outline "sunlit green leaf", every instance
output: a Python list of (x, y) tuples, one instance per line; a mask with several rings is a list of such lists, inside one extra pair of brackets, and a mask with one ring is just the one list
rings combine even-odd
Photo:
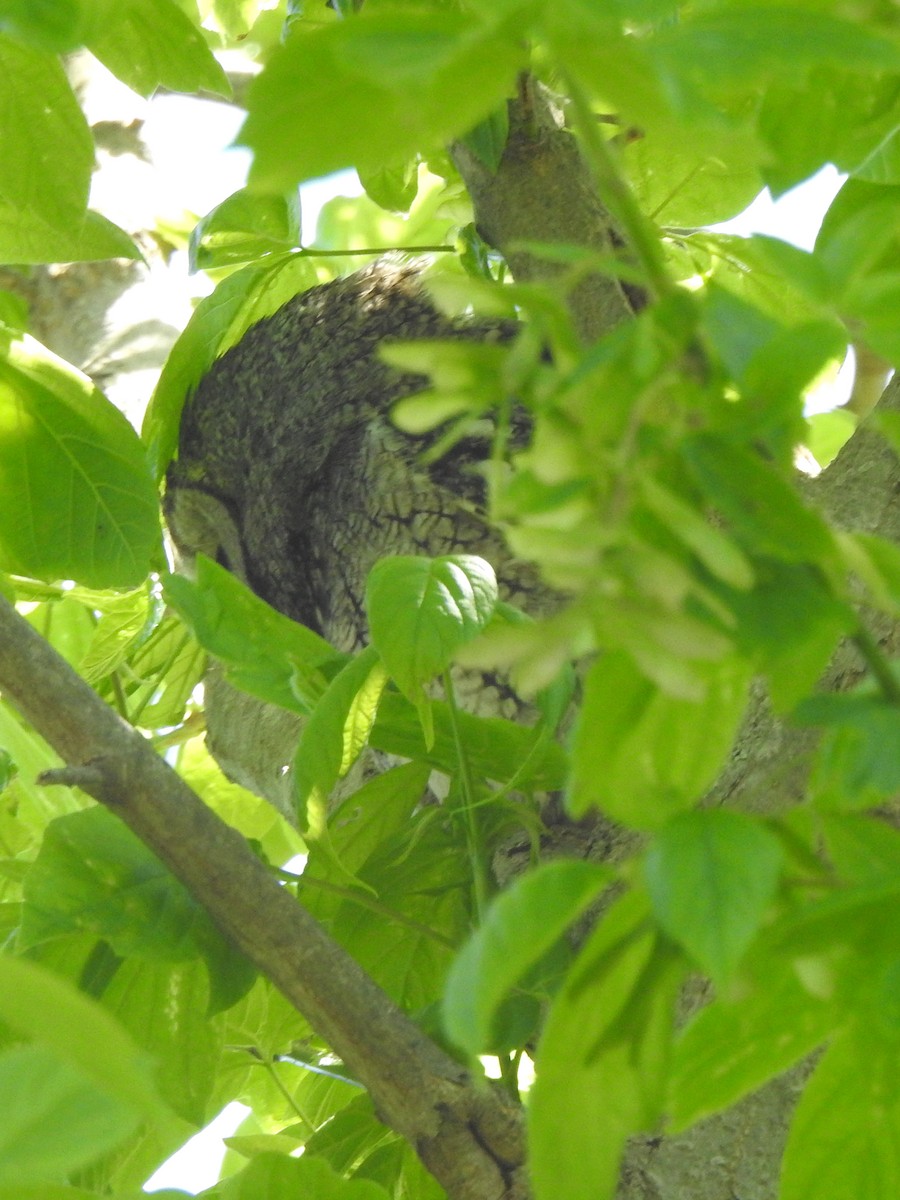
[(490, 620), (498, 598), (497, 581), (488, 562), (473, 555), (451, 555), (438, 558), (394, 556), (379, 560), (368, 576), (365, 600), (371, 638), (386, 668), (402, 692), (420, 708), (425, 702), (421, 687), (450, 666), (455, 651), (482, 631)]
[(318, 803), (324, 802), (333, 787), (351, 768), (368, 740), (381, 694), (388, 681), (388, 674), (375, 649), (368, 647), (346, 663), (330, 682), (303, 728), (294, 761), (295, 798), (304, 828), (310, 818), (303, 810), (313, 791), (318, 795)]
[(307, 1154), (299, 1158), (269, 1153), (254, 1157), (244, 1170), (217, 1188), (217, 1200), (261, 1200), (294, 1194), (315, 1196), (317, 1200), (389, 1200), (389, 1194), (380, 1186), (368, 1179), (346, 1179), (335, 1173), (324, 1159)]
[(205, 90), (224, 97), (230, 96), (231, 89), (224, 71), (217, 62), (196, 26), (173, 0), (118, 0), (104, 27), (92, 29), (88, 45), (90, 50), (115, 75), (140, 95), (149, 96), (159, 87), (188, 92)]
[(40, 851), (27, 876), (20, 937), (23, 949), (70, 933), (87, 932), (106, 940), (119, 956), (176, 963), (202, 956), (211, 970), (215, 1005), (226, 1008), (241, 998), (256, 977), (252, 966), (225, 941), (206, 913), (154, 855), (124, 825), (104, 809), (95, 807), (59, 818), (48, 827)]
[(383, 166), (368, 170), (358, 170), (360, 181), (367, 195), (380, 207), (390, 212), (407, 213), (416, 197), (418, 190), (418, 166), (416, 160), (410, 160), (393, 167)]
[(18, 1032), (47, 1047), (62, 1061), (67, 1061), (94, 1081), (99, 1088), (118, 1098), (121, 1103), (153, 1119), (165, 1117), (165, 1110), (153, 1081), (152, 1063), (112, 1015), (68, 981), (33, 963), (4, 955), (0, 960), (0, 1018)]
[(648, 50), (656, 70), (666, 78), (671, 93), (684, 113), (706, 115), (702, 98), (779, 78), (801, 82), (812, 67), (823, 64), (874, 71), (879, 68), (897, 70), (900, 65), (900, 49), (888, 38), (860, 23), (809, 8), (758, 4), (699, 9), (690, 19), (663, 24), (649, 43)]
[(300, 244), (300, 206), (298, 197), (252, 193), (247, 189), (241, 189), (219, 204), (196, 224), (191, 234), (189, 246), (190, 266), (192, 270), (204, 270), (246, 262), (275, 252), (282, 253)]
[(197, 1127), (205, 1121), (224, 1050), (224, 1026), (222, 1015), (209, 1016), (210, 996), (207, 967), (198, 960), (176, 964), (128, 959), (121, 964), (104, 991), (103, 1004), (128, 1031), (132, 1038), (156, 1063), (155, 1079), (166, 1102), (179, 1117)]
[[(0, 35), (0, 111), (4, 116), (0, 129), (0, 148), (5, 166), (0, 181), (0, 198), (11, 219), (14, 213), (27, 226), (32, 217), (57, 232), (71, 226), (80, 228), (86, 209), (94, 149), (87, 123), (58, 59)], [(4, 223), (0, 207), (0, 231)]]
[(754, 133), (747, 127), (729, 129), (727, 133), (704, 137), (700, 129), (692, 139), (681, 138), (673, 129), (664, 127), (644, 132), (644, 136), (632, 140), (624, 147), (623, 162), (642, 208), (663, 226), (689, 228), (727, 220), (745, 209), (763, 187), (758, 163), (759, 150)]
[[(525, 51), (515, 38), (487, 29), (458, 12), (364, 10), (354, 20), (325, 25), (292, 38), (276, 54), (250, 92), (248, 117), (239, 139), (255, 152), (251, 182), (278, 190), (352, 164), (367, 172), (462, 133), (505, 100)], [(369, 118), (374, 111), (380, 115), (376, 123)]]

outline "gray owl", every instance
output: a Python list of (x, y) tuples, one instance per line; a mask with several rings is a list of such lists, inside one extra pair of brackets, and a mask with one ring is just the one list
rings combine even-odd
[[(389, 415), (396, 400), (423, 387), (424, 379), (388, 368), (377, 353), (385, 342), (436, 338), (507, 339), (515, 325), (455, 322), (440, 314), (429, 301), (413, 268), (382, 261), (344, 279), (306, 291), (257, 324), (210, 369), (186, 407), (180, 432), (179, 455), (168, 474), (166, 508), (171, 534), (184, 561), (199, 550), (218, 559), (275, 608), (315, 630), (342, 651), (364, 645), (367, 635), (363, 601), (367, 572), (385, 554), (437, 555), (460, 552), (482, 555), (495, 567), (504, 597), (527, 608), (546, 607), (547, 597), (530, 568), (516, 561), (485, 517), (483, 480), (476, 466), (490, 455), (491, 428), (463, 439), (428, 468), (421, 463), (425, 439), (400, 432)], [(297, 718), (232, 690), (214, 666), (207, 678), (207, 717), (210, 748), (228, 775), (289, 811), (289, 783), (285, 771), (298, 737)], [(510, 715), (510, 693), (492, 680), (479, 708)]]

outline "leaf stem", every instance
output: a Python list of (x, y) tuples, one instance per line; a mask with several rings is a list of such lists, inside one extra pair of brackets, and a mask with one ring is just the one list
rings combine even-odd
[(466, 837), (473, 878), (473, 886), (476, 912), (479, 924), (483, 922), (488, 902), (488, 880), (476, 809), (475, 791), (468, 759), (458, 719), (458, 710), (450, 668), (443, 671), (442, 680), (450, 718), (459, 772), (459, 780), (463, 795), (463, 806), (466, 822)]

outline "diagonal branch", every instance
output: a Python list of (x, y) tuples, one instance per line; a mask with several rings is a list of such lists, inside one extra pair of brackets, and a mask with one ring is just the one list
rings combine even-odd
[(521, 1113), (497, 1091), (475, 1085), (465, 1070), (428, 1039), (356, 963), (270, 874), (239, 834), (216, 816), (135, 730), (114, 713), (31, 626), (0, 595), (0, 689), (70, 767), (50, 773), (45, 782), (75, 783), (115, 812), (189, 889), (227, 936), (279, 988), (369, 1090), (381, 1119), (409, 1141), (452, 1200), (524, 1200), (527, 1194)]

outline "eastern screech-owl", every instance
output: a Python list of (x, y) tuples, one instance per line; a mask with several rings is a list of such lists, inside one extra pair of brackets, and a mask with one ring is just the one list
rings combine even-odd
[[(171, 532), (183, 559), (199, 551), (217, 558), (277, 609), (315, 629), (341, 650), (352, 650), (365, 642), (364, 588), (369, 569), (382, 555), (472, 553), (486, 557), (495, 568), (505, 597), (528, 607), (546, 607), (547, 599), (532, 570), (513, 559), (499, 534), (484, 520), (483, 481), (476, 465), (489, 456), (491, 429), (469, 436), (427, 468), (420, 463), (424, 439), (403, 434), (391, 421), (390, 408), (399, 398), (420, 388), (424, 380), (389, 369), (377, 355), (382, 343), (427, 338), (502, 339), (512, 336), (514, 325), (455, 322), (440, 314), (425, 296), (416, 269), (382, 261), (344, 279), (306, 291), (257, 324), (206, 375), (184, 409), (178, 458), (168, 473), (166, 507)], [(233, 691), (214, 667), (207, 679), (209, 746), (227, 774), (288, 811), (290, 782), (284, 773), (299, 735), (296, 718)], [(481, 692), (479, 712), (499, 711), (515, 703), (492, 683)]]

